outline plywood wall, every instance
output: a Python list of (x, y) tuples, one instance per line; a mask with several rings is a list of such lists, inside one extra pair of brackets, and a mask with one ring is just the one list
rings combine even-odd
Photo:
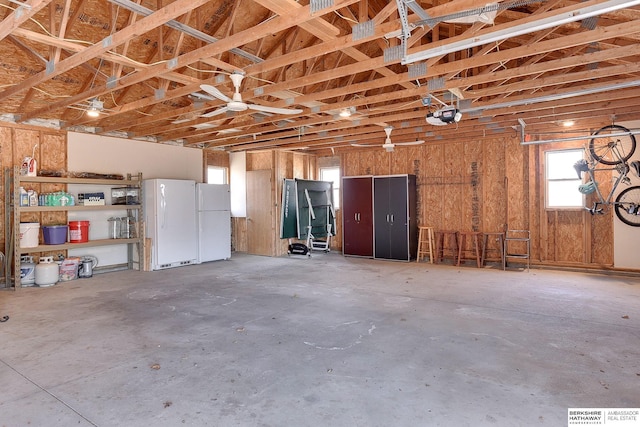
[[(1, 124), (0, 129), (0, 160), (1, 164), (0, 219), (2, 226), (0, 230), (0, 237), (3, 253), (6, 239), (11, 238), (10, 231), (5, 228), (5, 222), (9, 213), (5, 211), (6, 193), (14, 190), (5, 186), (6, 178), (11, 176), (14, 166), (20, 166), (24, 158), (28, 156), (34, 156), (37, 162), (38, 170), (59, 170), (66, 171), (67, 161), (67, 143), (66, 132), (26, 126), (18, 126), (10, 124)], [(22, 213), (21, 222), (38, 222), (44, 225), (66, 224), (67, 220), (65, 212)], [(39, 184), (33, 183), (24, 189), (34, 189), (39, 193), (57, 191), (65, 188), (63, 184)], [(57, 251), (53, 253), (33, 254), (37, 255), (57, 255), (62, 251)]]
[[(280, 220), (281, 212), (280, 203), (282, 196), (282, 183), (285, 178), (290, 179), (296, 178), (303, 179), (316, 179), (316, 172), (317, 168), (316, 157), (311, 155), (279, 150), (266, 150), (247, 153), (247, 171), (272, 170), (272, 182), (271, 195), (273, 210), (267, 214), (271, 216), (272, 228), (264, 231), (270, 234), (264, 238), (273, 240), (273, 256), (280, 256), (287, 253), (288, 240), (279, 238)], [(234, 218), (232, 220), (232, 250), (242, 252), (251, 252), (247, 240), (247, 225), (246, 218)], [(205, 165), (228, 167), (228, 153), (214, 152), (205, 155)], [(277, 230), (276, 234), (270, 231)]]
[[(524, 229), (531, 231), (532, 261), (542, 264), (607, 268), (613, 265), (613, 224), (611, 215), (593, 216), (582, 210), (546, 210), (544, 203), (544, 151), (580, 147), (585, 141), (537, 145), (521, 145), (518, 135), (509, 136), (485, 137), (469, 141), (445, 141), (397, 149), (391, 154), (383, 150), (349, 151), (341, 155), (343, 176), (401, 174), (415, 174), (417, 178), (418, 224), (431, 226), (443, 230), (501, 232), (507, 229)], [(603, 176), (598, 182), (607, 183), (612, 179)]]

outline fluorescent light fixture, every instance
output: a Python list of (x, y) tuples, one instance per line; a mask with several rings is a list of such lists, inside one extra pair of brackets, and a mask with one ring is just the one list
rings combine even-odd
[(609, 0), (600, 4), (584, 7), (577, 10), (562, 13), (489, 33), (459, 41), (450, 43), (405, 56), (401, 61), (403, 65), (440, 56), (470, 48), (546, 29), (604, 14), (624, 8), (631, 7), (640, 4), (640, 0)]

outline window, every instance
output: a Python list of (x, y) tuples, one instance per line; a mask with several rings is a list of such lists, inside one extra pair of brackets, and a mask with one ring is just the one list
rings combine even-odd
[(212, 184), (227, 184), (227, 168), (223, 167), (211, 166), (207, 166), (207, 183)]
[(572, 150), (552, 151), (545, 152), (546, 162), (546, 208), (581, 208), (585, 206), (583, 194), (577, 189), (582, 182), (573, 166), (578, 161), (584, 159), (584, 154), (583, 149), (570, 149)]
[(334, 209), (338, 209), (340, 201), (339, 195), (340, 183), (340, 167), (328, 167), (324, 168), (320, 168), (320, 181), (328, 181), (333, 183), (333, 201)]

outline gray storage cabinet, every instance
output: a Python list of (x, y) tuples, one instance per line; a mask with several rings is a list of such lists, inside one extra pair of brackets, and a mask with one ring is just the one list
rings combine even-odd
[(344, 177), (342, 189), (343, 193), (343, 255), (363, 256), (383, 259), (409, 261), (416, 257), (417, 245), (416, 199), (416, 175), (389, 175), (387, 176), (370, 176)]

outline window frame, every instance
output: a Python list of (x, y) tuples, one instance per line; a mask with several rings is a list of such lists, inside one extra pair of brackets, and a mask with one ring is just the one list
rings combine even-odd
[[(568, 174), (574, 173), (574, 177), (552, 178), (549, 177), (550, 171), (550, 161), (549, 156), (553, 156), (555, 154), (574, 152), (580, 156), (576, 156), (576, 161), (585, 158), (585, 151), (583, 147), (578, 147), (576, 148), (568, 148), (553, 150), (548, 150), (544, 152), (545, 165), (544, 166), (544, 202), (546, 210), (552, 210), (575, 211), (584, 210), (586, 206), (586, 196), (578, 191), (578, 186), (583, 183), (583, 178), (578, 176), (573, 168)], [(550, 205), (550, 194), (551, 192), (550, 183), (560, 183), (558, 182), (569, 183), (575, 183), (575, 191), (580, 197), (581, 203), (578, 205)]]
[(323, 178), (323, 171), (328, 170), (337, 171), (337, 176), (338, 174), (337, 180), (331, 180), (333, 183), (333, 205), (335, 210), (340, 209), (340, 183), (342, 175), (341, 174), (341, 168), (338, 166), (324, 166), (319, 168), (319, 175), (320, 181), (328, 181)]
[[(211, 184), (229, 184), (229, 168), (222, 166), (211, 165), (207, 165), (206, 170), (206, 180), (205, 178), (206, 183)], [(210, 171), (214, 169), (221, 171), (223, 176), (223, 181), (225, 181), (221, 183), (217, 182), (210, 182)]]

